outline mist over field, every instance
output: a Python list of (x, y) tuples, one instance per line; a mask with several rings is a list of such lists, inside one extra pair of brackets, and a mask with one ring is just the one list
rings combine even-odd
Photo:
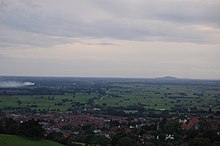
[(27, 86), (31, 86), (35, 85), (35, 83), (29, 82), (25, 82), (11, 81), (0, 81), (0, 88), (15, 88)]

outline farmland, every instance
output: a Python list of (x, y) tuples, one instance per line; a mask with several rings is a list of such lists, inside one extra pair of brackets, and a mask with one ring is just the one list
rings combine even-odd
[[(22, 136), (51, 140), (71, 146), (86, 145), (110, 145), (115, 146), (129, 141), (132, 146), (136, 145), (141, 146), (156, 145), (160, 146), (169, 145), (179, 145), (183, 144), (192, 145), (197, 142), (202, 140), (217, 146), (219, 141), (220, 117), (220, 80), (199, 80), (179, 79), (170, 77), (151, 79), (99, 78), (63, 78), (41, 77), (2, 77), (0, 80), (0, 131), (2, 134), (15, 134)], [(28, 138), (14, 136), (13, 138), (21, 140), (32, 143)], [(5, 141), (10, 145), (11, 140), (1, 140), (7, 138), (3, 135), (0, 140), (0, 142)], [(44, 145), (45, 141), (37, 140), (38, 145)], [(193, 129), (194, 136), (190, 135)], [(35, 128), (33, 123), (37, 123)], [(29, 125), (24, 128), (25, 125)]]
[(204, 89), (203, 87), (197, 86), (172, 85), (157, 85), (135, 84), (118, 84), (114, 87), (110, 89), (109, 90), (108, 95), (98, 102), (100, 104), (106, 104), (112, 106), (126, 106), (133, 105), (137, 104), (142, 105), (147, 109), (170, 109), (176, 106), (183, 106), (189, 108), (191, 108), (195, 106), (200, 109), (204, 109), (204, 110), (210, 107), (214, 107), (212, 108), (219, 111), (219, 106), (220, 100), (216, 97), (218, 97), (220, 92), (215, 90), (214, 88), (208, 89)]
[(83, 78), (73, 78), (69, 79), (55, 78), (56, 79), (51, 78), (42, 80), (37, 78), (19, 79), (21, 80), (27, 80), (35, 83), (35, 86), (28, 86), (17, 88), (0, 88), (0, 105), (1, 109), (11, 109), (15, 108), (18, 109), (27, 108), (37, 112), (46, 111), (50, 112), (57, 111), (66, 111), (77, 106), (82, 108), (91, 107), (124, 107), (140, 105), (147, 109), (161, 110), (178, 108), (182, 107), (187, 109), (194, 108), (202, 110), (206, 110), (211, 109), (215, 111), (220, 111), (220, 86), (218, 81), (200, 81), (188, 80), (186, 85), (185, 80), (181, 80), (157, 79), (153, 80), (139, 79), (105, 79), (99, 78), (95, 79), (91, 78), (87, 79)]

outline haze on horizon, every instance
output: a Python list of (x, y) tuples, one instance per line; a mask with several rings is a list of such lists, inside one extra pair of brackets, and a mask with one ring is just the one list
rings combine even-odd
[(166, 76), (173, 76), (181, 78), (210, 79), (220, 79), (220, 0), (110, 0), (40, 0), (36, 1), (24, 0), (0, 0), (0, 75), (33, 76), (59, 76), (82, 77), (121, 77), (146, 78)]

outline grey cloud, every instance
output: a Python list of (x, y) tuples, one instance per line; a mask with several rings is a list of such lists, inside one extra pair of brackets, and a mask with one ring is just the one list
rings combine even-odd
[(105, 42), (95, 43), (90, 43), (82, 41), (79, 41), (77, 42), (85, 45), (94, 45), (107, 46), (120, 46), (120, 45), (112, 43)]
[(211, 0), (213, 1), (207, 0), (192, 0), (194, 1), (188, 0), (147, 0), (149, 1), (143, 0), (125, 0), (111, 1), (95, 0), (100, 9), (107, 11), (117, 17), (122, 17), (140, 19), (153, 19), (153, 20), (157, 19), (167, 21), (179, 22), (184, 23), (205, 23), (217, 25), (219, 28), (220, 26), (220, 22), (219, 17), (220, 11), (219, 9), (220, 5), (220, 1), (216, 0)]
[[(209, 1), (207, 0), (201, 1), (197, 0), (193, 1), (185, 0), (186, 1), (162, 0), (149, 1), (139, 0), (119, 0), (115, 1), (99, 0), (90, 1), (90, 0), (81, 1), (71, 0), (64, 0), (62, 1), (56, 0), (34, 1), (24, 0), (1, 0), (0, 5), (0, 32), (6, 34), (0, 36), (0, 44), (3, 48), (2, 44), (15, 44), (38, 46), (48, 46), (70, 42), (72, 39), (89, 37), (94, 38), (107, 38), (132, 40), (164, 41), (202, 43), (219, 43), (220, 22), (219, 17), (219, 11), (220, 2), (216, 0)], [(194, 29), (193, 25), (207, 25), (217, 30), (218, 31), (210, 31)]]
[(48, 47), (56, 45), (65, 43), (72, 42), (75, 40), (67, 37), (58, 36), (54, 35), (49, 35), (42, 33), (37, 33), (25, 31), (20, 30), (2, 26), (0, 24), (0, 33), (1, 31), (0, 40), (0, 46), (4, 48), (11, 47), (20, 47), (25, 48), (30, 46), (35, 47)]

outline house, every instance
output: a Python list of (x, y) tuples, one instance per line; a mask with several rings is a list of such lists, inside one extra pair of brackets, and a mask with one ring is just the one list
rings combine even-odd
[(196, 128), (197, 127), (200, 120), (199, 121), (199, 117), (192, 117), (186, 122), (182, 123), (181, 127), (184, 129), (188, 130), (189, 129)]

